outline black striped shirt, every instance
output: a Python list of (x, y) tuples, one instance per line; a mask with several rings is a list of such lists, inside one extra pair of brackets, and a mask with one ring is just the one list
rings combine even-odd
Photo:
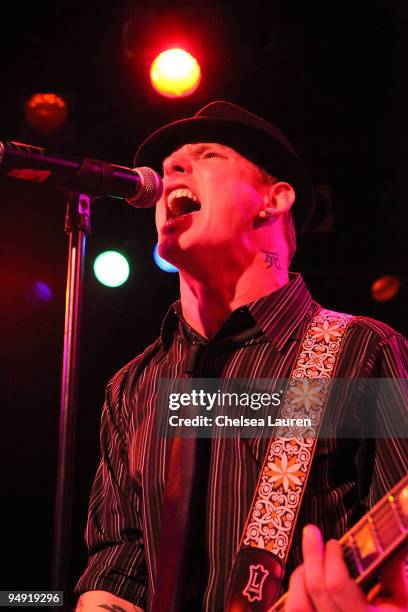
[[(166, 457), (169, 440), (158, 436), (154, 422), (157, 379), (183, 377), (191, 343), (197, 342), (206, 346), (205, 370), (201, 377), (226, 378), (286, 378), (290, 375), (300, 342), (309, 322), (319, 307), (312, 299), (300, 275), (293, 274), (289, 283), (271, 294), (235, 311), (209, 342), (189, 327), (181, 317), (179, 303), (173, 305), (163, 323), (160, 338), (115, 375), (108, 385), (101, 423), (101, 442), (102, 456), (91, 493), (86, 538), (89, 554), (88, 566), (76, 586), (77, 594), (90, 590), (106, 590), (148, 610), (154, 591)], [(319, 441), (294, 537), (288, 571), (300, 562), (300, 534), (302, 525), (312, 522), (321, 526), (325, 538), (339, 537), (398, 480), (408, 471), (408, 439), (338, 439)], [(227, 580), (240, 539), (268, 442), (267, 437), (253, 439), (216, 438), (212, 442), (208, 481), (207, 523), (204, 527), (209, 571), (203, 610), (214, 612), (222, 609)], [(337, 378), (408, 378), (408, 344), (403, 337), (385, 324), (366, 317), (353, 317), (337, 367)], [(386, 407), (379, 398), (376, 403), (375, 416), (381, 423), (386, 417)], [(407, 402), (402, 399), (395, 407), (405, 419)]]

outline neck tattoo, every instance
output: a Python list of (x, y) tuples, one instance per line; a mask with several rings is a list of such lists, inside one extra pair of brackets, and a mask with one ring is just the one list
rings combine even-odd
[(265, 256), (265, 261), (266, 267), (267, 269), (274, 268), (278, 270), (281, 270), (281, 266), (279, 254), (275, 252), (273, 252), (262, 250)]

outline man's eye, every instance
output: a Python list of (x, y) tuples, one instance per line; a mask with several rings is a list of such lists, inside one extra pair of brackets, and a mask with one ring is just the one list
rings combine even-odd
[(214, 157), (218, 157), (218, 154), (214, 151), (208, 151), (203, 154), (203, 158), (207, 159), (210, 158)]

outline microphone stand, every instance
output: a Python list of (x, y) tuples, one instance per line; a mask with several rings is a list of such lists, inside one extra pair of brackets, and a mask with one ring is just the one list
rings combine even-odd
[(0, 141), (0, 166), (4, 166), (6, 176), (35, 181), (50, 181), (62, 186), (67, 194), (67, 209), (65, 223), (65, 231), (69, 236), (68, 271), (67, 275), (61, 396), (57, 471), (51, 582), (53, 590), (69, 592), (69, 568), (71, 545), (71, 527), (74, 471), (75, 467), (75, 435), (77, 403), (80, 324), (84, 278), (84, 264), (86, 239), (90, 232), (90, 209), (95, 197), (91, 198), (87, 192), (121, 198), (129, 198), (127, 203), (142, 208), (153, 205), (161, 195), (162, 187), (160, 176), (149, 168), (144, 167), (134, 170), (88, 158), (80, 160), (49, 155), (44, 149), (20, 143)]
[[(71, 528), (73, 489), (73, 480), (75, 464), (75, 442), (77, 407), (78, 373), (80, 328), (84, 279), (84, 266), (86, 239), (90, 232), (91, 197), (83, 193), (68, 192), (65, 225), (65, 231), (69, 236), (68, 267), (66, 289), (62, 382), (60, 408), (59, 438), (57, 471), (51, 584), (54, 591), (63, 591), (63, 595), (66, 600), (70, 598), (69, 567), (71, 554)], [(64, 601), (64, 609), (68, 609), (68, 601)], [(61, 611), (61, 606), (54, 609)]]

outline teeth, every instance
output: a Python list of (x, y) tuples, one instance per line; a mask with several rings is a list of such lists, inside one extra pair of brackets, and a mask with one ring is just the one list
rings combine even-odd
[(189, 190), (185, 188), (180, 188), (172, 191), (169, 195), (167, 200), (168, 202), (168, 206), (170, 210), (173, 210), (173, 204), (176, 199), (181, 197), (188, 198), (194, 201), (195, 202), (199, 203), (199, 201), (195, 195)]

